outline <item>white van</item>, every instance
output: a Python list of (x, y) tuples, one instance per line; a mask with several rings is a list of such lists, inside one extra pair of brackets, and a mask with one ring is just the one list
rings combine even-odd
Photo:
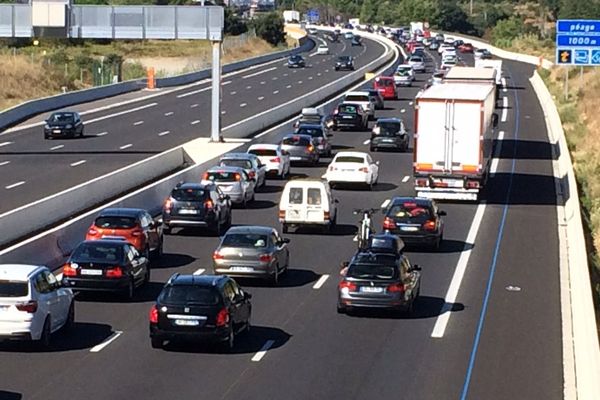
[(336, 225), (337, 217), (337, 208), (338, 200), (334, 199), (329, 185), (326, 180), (305, 178), (307, 179), (297, 179), (289, 181), (285, 186), (280, 200), (279, 209), (279, 220), (282, 225), (282, 229), (283, 233), (287, 233), (289, 227), (312, 226), (322, 226), (326, 231), (330, 231)]

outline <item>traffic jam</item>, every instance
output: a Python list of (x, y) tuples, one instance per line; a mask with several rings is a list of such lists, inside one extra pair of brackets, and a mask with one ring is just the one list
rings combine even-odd
[[(237, 334), (251, 335), (252, 296), (242, 284), (248, 279), (278, 286), (290, 267), (293, 237), (299, 230), (335, 235), (341, 208), (353, 208), (336, 198), (336, 191), (370, 191), (378, 188), (381, 165), (376, 159), (378, 152), (412, 153), (414, 196), (394, 196), (376, 209), (351, 209), (360, 219), (352, 238), (357, 249), (350, 261), (340, 259), (337, 298), (330, 299), (342, 315), (381, 309), (392, 314), (409, 315), (419, 306), (422, 270), (405, 255), (405, 248), (414, 247), (427, 252), (438, 252), (444, 240), (444, 211), (438, 201), (477, 201), (488, 179), (498, 118), (495, 113), (498, 85), (502, 80), (502, 61), (492, 59), (488, 51), (440, 34), (433, 37), (427, 31), (368, 27), (402, 45), (409, 56), (389, 75), (378, 75), (367, 88), (348, 91), (328, 115), (315, 108), (305, 108), (285, 136), (275, 143), (251, 143), (245, 152), (225, 153), (194, 182), (179, 182), (165, 197), (160, 215), (151, 215), (147, 210), (134, 208), (107, 208), (100, 212), (56, 275), (47, 267), (17, 264), (0, 265), (0, 340), (30, 341), (41, 349), (49, 347), (54, 334), (73, 328), (76, 317), (76, 294), (96, 292), (130, 301), (151, 279), (153, 267), (163, 256), (164, 237), (191, 231), (213, 236), (220, 241), (212, 251), (212, 265), (202, 274), (172, 274), (148, 311), (148, 340), (152, 348), (161, 348), (173, 341), (209, 342), (225, 352), (234, 350)], [(272, 179), (284, 183), (275, 212), (279, 225), (232, 225), (232, 216), (252, 207)], [(415, 126), (408, 126), (400, 114), (394, 117), (377, 117), (388, 101), (401, 99), (403, 88), (412, 86), (419, 75), (428, 75), (425, 87), (415, 97)], [(78, 114), (55, 114), (47, 122), (46, 135), (81, 135), (84, 130)], [(351, 131), (370, 132), (367, 151), (335, 148), (334, 139)], [(318, 177), (292, 177), (295, 166), (318, 168), (325, 159), (328, 163)], [(343, 28), (328, 36), (330, 40), (347, 40), (352, 46), (360, 44), (360, 37)], [(475, 67), (469, 67), (461, 58), (460, 53), (474, 53)], [(304, 68), (304, 60), (295, 54), (289, 61), (291, 68)], [(430, 52), (440, 53), (440, 68), (431, 68)], [(376, 212), (384, 217), (380, 227), (372, 222)], [(348, 56), (342, 55), (338, 63), (347, 61)]]

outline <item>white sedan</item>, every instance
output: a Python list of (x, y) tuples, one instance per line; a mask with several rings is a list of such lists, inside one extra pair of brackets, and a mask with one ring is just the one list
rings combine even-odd
[(324, 177), (332, 187), (339, 183), (356, 184), (365, 184), (371, 189), (378, 182), (379, 168), (379, 162), (374, 162), (368, 153), (360, 152), (338, 152), (328, 167)]
[(326, 45), (323, 44), (318, 46), (316, 54), (319, 55), (328, 55), (329, 53), (329, 49), (327, 45)]
[(47, 267), (31, 265), (13, 264), (1, 264), (0, 269), (0, 340), (33, 340), (42, 347), (49, 347), (51, 334), (64, 327), (69, 328), (73, 326), (75, 314), (74, 296), (72, 290), (61, 285), (53, 274)]
[(265, 167), (268, 174), (272, 173), (283, 179), (290, 173), (290, 156), (288, 152), (281, 149), (281, 146), (277, 144), (253, 144), (248, 148), (247, 152), (256, 155)]

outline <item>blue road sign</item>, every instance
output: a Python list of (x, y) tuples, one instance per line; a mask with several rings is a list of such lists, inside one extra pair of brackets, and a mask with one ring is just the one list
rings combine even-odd
[(320, 16), (319, 14), (319, 10), (317, 9), (309, 9), (307, 12), (307, 19), (308, 17), (309, 21), (314, 22), (318, 21)]
[(587, 65), (600, 65), (600, 51), (595, 51), (600, 48), (600, 20), (559, 20), (557, 23), (556, 45), (557, 49), (557, 64), (582, 66)]

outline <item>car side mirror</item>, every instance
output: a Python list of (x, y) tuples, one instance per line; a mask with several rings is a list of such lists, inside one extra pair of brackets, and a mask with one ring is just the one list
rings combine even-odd
[(447, 214), (445, 211), (441, 210), (438, 212), (439, 217), (440, 216), (446, 216)]

